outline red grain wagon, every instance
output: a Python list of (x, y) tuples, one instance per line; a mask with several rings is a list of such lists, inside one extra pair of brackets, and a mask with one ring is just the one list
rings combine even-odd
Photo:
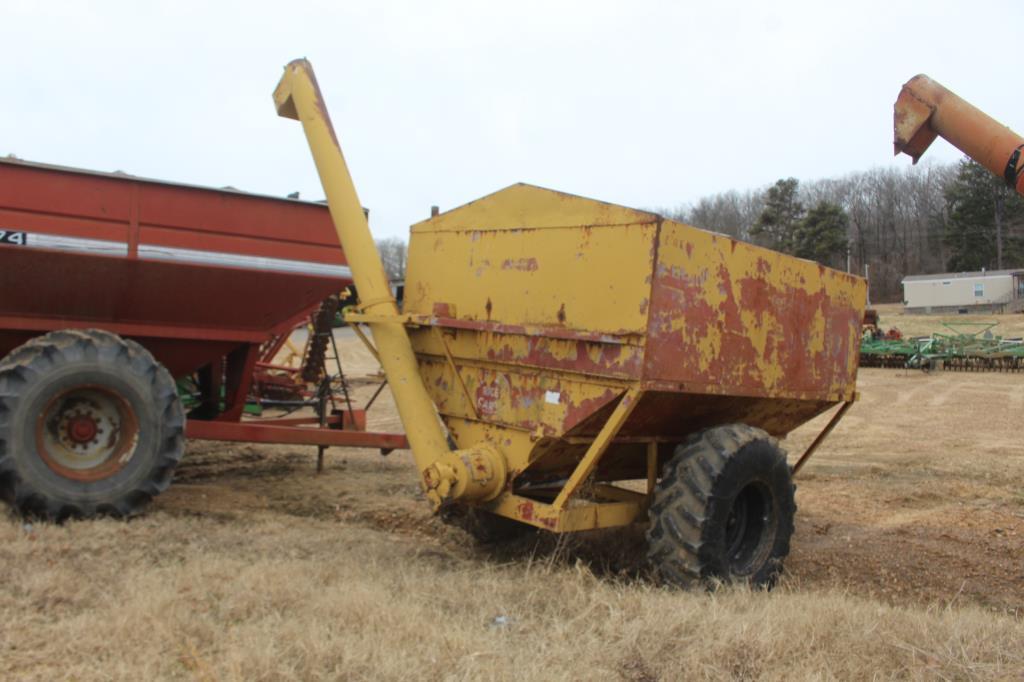
[[(0, 494), (22, 512), (54, 518), (98, 513), (130, 514), (167, 487), (184, 449), (184, 438), (387, 448), (406, 447), (404, 436), (360, 431), (365, 415), (358, 410), (327, 416), (253, 420), (241, 419), (263, 343), (286, 333), (352, 279), (325, 204), (162, 182), (134, 177), (0, 159)], [(200, 405), (186, 417), (174, 381), (189, 374), (200, 377)]]

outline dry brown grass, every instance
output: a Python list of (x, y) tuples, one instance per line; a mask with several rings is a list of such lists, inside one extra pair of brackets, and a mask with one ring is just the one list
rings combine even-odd
[[(107, 520), (27, 527), (11, 517), (0, 521), (0, 674), (9, 679), (134, 679), (265, 680), (288, 679), (1023, 679), (1024, 669), (1024, 451), (1019, 438), (1024, 376), (862, 371), (862, 399), (800, 477), (798, 526), (783, 585), (769, 594), (727, 588), (716, 593), (667, 591), (651, 585), (641, 565), (642, 534), (639, 528), (556, 541), (544, 536), (498, 550), (475, 549), (462, 533), (439, 524), (419, 499), (410, 458), (401, 452), (383, 459), (371, 451), (329, 451), (327, 472), (314, 476), (310, 448), (192, 443), (174, 486), (142, 518), (126, 523)], [(823, 424), (821, 419), (793, 434), (786, 445), (797, 453)], [(386, 394), (371, 426), (396, 428), (393, 406)], [(342, 352), (355, 372), (373, 364), (348, 340)]]
[[(12, 521), (0, 527), (4, 580), (0, 595), (0, 649), (8, 675), (21, 679), (633, 679), (746, 679), (936, 677), (1012, 677), (1024, 671), (1024, 623), (969, 607), (900, 608), (833, 591), (782, 588), (768, 594), (726, 589), (715, 594), (662, 591), (642, 582), (599, 579), (585, 568), (556, 562), (497, 562), (454, 547), (425, 546), (422, 540), (318, 519), (282, 518), (274, 513), (251, 513), (240, 523), (157, 512), (132, 523), (101, 521), (34, 527), (28, 533)], [(507, 616), (508, 625), (494, 625), (497, 616)]]
[(1024, 337), (1024, 314), (958, 315), (929, 315), (905, 313), (902, 304), (880, 304), (872, 306), (880, 312), (882, 328), (887, 329), (894, 326), (898, 328), (907, 336), (926, 336), (935, 332), (949, 333), (949, 329), (943, 327), (944, 323), (984, 322), (997, 323), (992, 333), (1007, 337)]

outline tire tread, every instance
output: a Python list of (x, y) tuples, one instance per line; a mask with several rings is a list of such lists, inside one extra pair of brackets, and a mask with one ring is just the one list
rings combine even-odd
[[(726, 424), (695, 433), (677, 447), (671, 460), (665, 465), (662, 476), (657, 484), (649, 511), (650, 523), (647, 531), (648, 559), (658, 578), (667, 583), (685, 587), (693, 586), (712, 577), (708, 557), (701, 555), (710, 504), (716, 500), (715, 485), (737, 454), (753, 441), (763, 441), (772, 448), (778, 461), (774, 466), (786, 466), (785, 454), (775, 439), (761, 429), (743, 424)], [(788, 554), (792, 525), (792, 517), (781, 523), (776, 551), (765, 564), (772, 564), (769, 572), (772, 581), (781, 568), (781, 560)], [(790, 482), (790, 496), (795, 488)]]
[[(73, 517), (86, 518), (98, 515), (126, 517), (137, 514), (154, 496), (167, 489), (184, 451), (185, 416), (172, 377), (141, 344), (100, 329), (66, 329), (54, 331), (32, 339), (12, 351), (0, 361), (0, 497), (12, 505), (18, 514), (55, 520)], [(41, 374), (62, 361), (71, 362), (77, 359), (97, 358), (105, 355), (128, 367), (134, 374), (148, 379), (152, 397), (158, 403), (156, 412), (162, 416), (162, 437), (157, 439), (158, 450), (148, 474), (132, 489), (114, 499), (93, 503), (71, 503), (35, 489), (19, 475), (12, 443), (7, 435), (8, 424), (3, 415), (12, 413), (19, 396), (18, 387), (29, 381), (26, 375)]]

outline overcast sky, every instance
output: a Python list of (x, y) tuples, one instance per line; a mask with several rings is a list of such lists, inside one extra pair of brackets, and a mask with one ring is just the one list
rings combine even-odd
[[(0, 0), (0, 79), (4, 94), (0, 115), (0, 152), (24, 159), (279, 195), (299, 190), (305, 199), (323, 195), (299, 124), (276, 117), (270, 97), (285, 62), (305, 55), (313, 65), (376, 236), (402, 236), (437, 203), (444, 211), (520, 180), (634, 207), (671, 207), (720, 191), (758, 187), (791, 175), (806, 181), (879, 166), (909, 165), (908, 157), (892, 158), (892, 105), (903, 82), (924, 71), (1007, 125), (1024, 130), (1024, 104), (1020, 91), (1020, 27), (1024, 21), (1024, 0), (916, 1), (609, 2), (456, 1), (404, 2), (85, 2)], [(940, 140), (926, 156), (941, 162), (960, 158), (957, 151)]]

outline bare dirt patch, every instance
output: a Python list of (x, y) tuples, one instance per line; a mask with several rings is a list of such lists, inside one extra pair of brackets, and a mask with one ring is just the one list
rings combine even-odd
[[(968, 602), (1020, 617), (1024, 614), (1024, 500), (1020, 481), (1024, 480), (1024, 446), (1020, 439), (1020, 407), (1013, 398), (1024, 385), (1024, 376), (1009, 374), (896, 371), (861, 370), (860, 387), (862, 398), (799, 478), (797, 532), (793, 554), (787, 564), (790, 575), (805, 585), (830, 585), (897, 603), (931, 603)], [(821, 425), (821, 419), (793, 433), (787, 444), (797, 452)]]

